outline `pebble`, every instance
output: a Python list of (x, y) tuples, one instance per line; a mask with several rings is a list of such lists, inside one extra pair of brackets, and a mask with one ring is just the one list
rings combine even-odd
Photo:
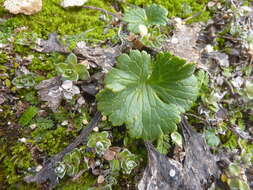
[(68, 120), (66, 120), (62, 122), (61, 125), (65, 126), (68, 125)]
[(78, 7), (83, 5), (88, 1), (86, 0), (64, 0), (61, 2), (61, 6), (65, 8), (72, 7), (76, 7), (77, 6)]
[(21, 13), (26, 15), (30, 15), (34, 14), (38, 12), (42, 9), (42, 0), (6, 0), (4, 3), (4, 8), (9, 11), (9, 12), (13, 14), (17, 14)]

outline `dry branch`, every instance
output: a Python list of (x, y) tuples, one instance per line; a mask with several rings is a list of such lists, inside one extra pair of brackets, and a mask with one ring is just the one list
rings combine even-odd
[(38, 184), (41, 184), (47, 182), (49, 182), (50, 189), (54, 187), (58, 182), (58, 178), (55, 172), (55, 168), (56, 164), (62, 160), (65, 155), (66, 154), (70, 152), (75, 148), (81, 144), (87, 141), (87, 138), (89, 134), (96, 125), (101, 118), (101, 115), (98, 111), (88, 126), (82, 130), (79, 136), (70, 144), (64, 149), (60, 152), (51, 158), (35, 176), (27, 176), (23, 179), (28, 183), (35, 182)]

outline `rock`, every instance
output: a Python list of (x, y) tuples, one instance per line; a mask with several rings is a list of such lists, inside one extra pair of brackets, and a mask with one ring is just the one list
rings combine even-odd
[(163, 46), (163, 51), (168, 51), (172, 53), (173, 55), (178, 56), (185, 59), (189, 62), (193, 62), (198, 63), (200, 62), (200, 51), (198, 47), (197, 49), (197, 45), (198, 35), (201, 29), (201, 25), (197, 23), (191, 25), (187, 25), (183, 24), (181, 19), (177, 18), (176, 17), (174, 23), (175, 21), (176, 28), (174, 33), (172, 37), (165, 42)]
[(41, 81), (35, 88), (38, 92), (39, 96), (42, 101), (44, 101), (48, 102), (48, 106), (54, 111), (56, 111), (56, 110), (60, 104), (63, 98), (62, 92), (60, 89), (60, 87), (62, 83), (60, 79), (60, 77), (55, 77), (50, 79)]
[(229, 58), (227, 54), (216, 51), (215, 52), (211, 52), (207, 54), (207, 55), (209, 59), (214, 61), (219, 65), (223, 67), (229, 67)]
[(80, 94), (80, 91), (78, 87), (74, 85), (73, 86), (73, 82), (69, 80), (65, 80), (67, 81), (64, 81), (61, 87), (63, 90), (62, 89), (64, 97), (67, 99), (72, 99), (74, 95), (79, 94)]
[(87, 61), (89, 61), (89, 63), (95, 63), (95, 65), (101, 67), (104, 72), (107, 72), (112, 68), (116, 61), (116, 57), (120, 55), (120, 48), (119, 46), (103, 48), (99, 47), (91, 47), (87, 45), (84, 41), (80, 41), (82, 42), (78, 42), (76, 48), (74, 49), (74, 53), (80, 55), (81, 55), (86, 58)]
[(4, 5), (5, 9), (9, 11), (9, 12), (13, 14), (17, 14), (21, 13), (26, 15), (30, 15), (34, 14), (38, 12), (42, 9), (42, 0), (6, 0), (4, 3)]
[(61, 6), (64, 8), (73, 7), (78, 6), (76, 7), (81, 6), (87, 2), (87, 0), (64, 0), (61, 2)]
[(149, 142), (144, 142), (148, 152), (148, 165), (145, 170), (143, 176), (138, 185), (138, 190), (194, 190), (199, 190), (208, 189), (216, 180), (220, 178), (220, 173), (219, 169), (217, 165), (217, 157), (212, 154), (205, 141), (202, 135), (194, 131), (193, 127), (189, 125), (185, 118), (182, 118), (181, 126), (184, 139), (184, 144), (185, 156), (184, 161), (185, 162), (181, 163), (175, 160), (171, 159), (164, 155), (158, 152), (153, 145)]
[(47, 53), (54, 52), (64, 53), (69, 53), (69, 52), (66, 47), (63, 46), (59, 41), (56, 33), (52, 33), (48, 35), (48, 40), (38, 39), (37, 39), (36, 43), (36, 47), (33, 49), (39, 52)]

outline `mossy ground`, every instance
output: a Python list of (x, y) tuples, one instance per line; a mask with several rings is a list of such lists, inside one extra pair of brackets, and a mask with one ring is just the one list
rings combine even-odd
[[(107, 24), (99, 19), (100, 12), (81, 8), (71, 8), (67, 10), (63, 8), (59, 5), (62, 0), (43, 0), (43, 7), (42, 11), (34, 15), (28, 16), (20, 14), (13, 17), (7, 21), (12, 25), (19, 26), (27, 26), (29, 32), (36, 33), (39, 37), (46, 38), (50, 33), (55, 32), (61, 35), (68, 35), (77, 34), (85, 31), (89, 29), (94, 29), (93, 32), (88, 34), (88, 38), (89, 37), (99, 40), (107, 39), (109, 37), (115, 34), (112, 30), (106, 33), (104, 31), (104, 26)], [(103, 8), (107, 10), (112, 11), (111, 5), (106, 1), (95, 0), (90, 2), (90, 6), (91, 5)], [(2, 7), (0, 10), (0, 16), (6, 16), (6, 12)], [(4, 0), (0, 0), (0, 4), (2, 4)]]

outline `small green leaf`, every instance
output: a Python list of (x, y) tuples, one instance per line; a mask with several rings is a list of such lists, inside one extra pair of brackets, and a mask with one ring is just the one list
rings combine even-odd
[(73, 66), (75, 71), (77, 72), (80, 80), (85, 80), (89, 78), (89, 73), (85, 65), (79, 64), (77, 64)]
[(238, 165), (234, 163), (231, 163), (228, 168), (230, 173), (235, 176), (240, 176), (241, 171), (241, 167)]
[(85, 80), (89, 77), (89, 73), (85, 65), (79, 64), (77, 63), (77, 59), (75, 54), (71, 53), (73, 54), (70, 54), (65, 62), (66, 63), (60, 63), (56, 65), (56, 69), (61, 76), (66, 80), (69, 80), (76, 81), (80, 79), (81, 80)]
[(19, 125), (24, 126), (28, 125), (33, 118), (34, 117), (36, 116), (38, 112), (38, 108), (33, 106), (30, 106), (29, 108), (25, 110), (19, 120)]
[(162, 6), (154, 4), (151, 5), (146, 7), (145, 10), (147, 17), (147, 23), (145, 24), (150, 25), (166, 25), (168, 20), (167, 17), (168, 13), (167, 9)]
[(175, 132), (172, 133), (171, 136), (172, 141), (182, 148), (183, 142), (181, 134), (175, 131)]
[(65, 73), (62, 73), (62, 77), (66, 80), (77, 81), (79, 79), (79, 75), (78, 74), (75, 70), (69, 69), (68, 69), (63, 72)]
[(66, 80), (77, 81), (79, 79), (79, 75), (78, 74), (75, 70), (73, 66), (73, 65), (68, 64), (64, 63), (61, 63), (57, 64), (57, 70), (60, 75)]
[(181, 113), (190, 108), (198, 93), (197, 82), (196, 78), (193, 76), (194, 68), (194, 64), (186, 64), (185, 60), (175, 57), (168, 53), (161, 53), (157, 55), (156, 59), (152, 61), (150, 55), (143, 51), (132, 50), (129, 55), (123, 54), (117, 58), (118, 63), (116, 67), (111, 70), (107, 75), (105, 81), (106, 88), (97, 95), (98, 105), (98, 109), (104, 114), (109, 116), (109, 119), (114, 126), (121, 125), (125, 123), (130, 133), (133, 137), (142, 138), (146, 140), (151, 140), (156, 139), (162, 135), (176, 130), (177, 126), (176, 124), (180, 121), (180, 113)]
[(66, 60), (67, 65), (68, 64), (72, 64), (73, 65), (77, 64), (77, 58), (75, 54), (74, 53), (70, 53), (72, 54), (69, 54)]
[(36, 75), (32, 73), (28, 73), (30, 74), (19, 75), (21, 76), (15, 77), (12, 81), (13, 85), (14, 85), (18, 88), (29, 88), (33, 87), (36, 83), (35, 81), (35, 77)]
[(244, 181), (240, 180), (239, 182), (239, 186), (240, 190), (250, 190), (250, 188), (248, 184)]
[(162, 45), (166, 39), (167, 38), (166, 35), (162, 34), (161, 34), (159, 30), (152, 30), (150, 33), (144, 36), (140, 39), (143, 44), (144, 45), (148, 47), (160, 49), (162, 46)]
[(79, 150), (78, 149), (74, 149), (73, 151), (65, 155), (63, 161), (66, 166), (66, 173), (68, 176), (72, 176), (76, 175), (79, 169), (79, 167), (81, 160), (81, 154)]
[(148, 6), (144, 9), (137, 7), (139, 8), (131, 9), (127, 9), (125, 14), (124, 15), (123, 20), (126, 22), (128, 22), (128, 30), (135, 33), (141, 33), (140, 28), (139, 26), (143, 25), (147, 27), (153, 25), (166, 25), (167, 21), (167, 17), (168, 11), (163, 7), (155, 4), (151, 4), (153, 5)]
[(245, 86), (245, 92), (247, 96), (249, 99), (253, 99), (253, 81), (246, 81)]
[(205, 130), (204, 134), (205, 136), (206, 141), (209, 146), (214, 147), (218, 146), (220, 144), (220, 140), (219, 137), (217, 137), (214, 131), (209, 130)]
[(92, 133), (89, 137), (89, 139), (87, 143), (87, 146), (91, 148), (95, 148), (96, 152), (99, 154), (101, 154), (111, 146), (111, 142), (108, 138), (109, 136), (108, 132), (104, 131), (102, 132)]
[(128, 174), (130, 174), (133, 169), (138, 165), (136, 161), (137, 160), (136, 155), (132, 154), (128, 149), (124, 149), (123, 151), (118, 154), (119, 160), (120, 158), (121, 168), (123, 169), (123, 173)]
[(240, 180), (236, 178), (231, 178), (233, 179), (228, 179), (228, 181), (227, 182), (231, 190), (239, 190), (239, 182)]
[(119, 160), (111, 160), (109, 161), (111, 170), (111, 174), (117, 176), (119, 174), (120, 168), (120, 164)]
[(66, 165), (63, 163), (62, 162), (58, 162), (56, 165), (55, 170), (56, 175), (60, 178), (63, 178), (65, 176), (66, 170)]

